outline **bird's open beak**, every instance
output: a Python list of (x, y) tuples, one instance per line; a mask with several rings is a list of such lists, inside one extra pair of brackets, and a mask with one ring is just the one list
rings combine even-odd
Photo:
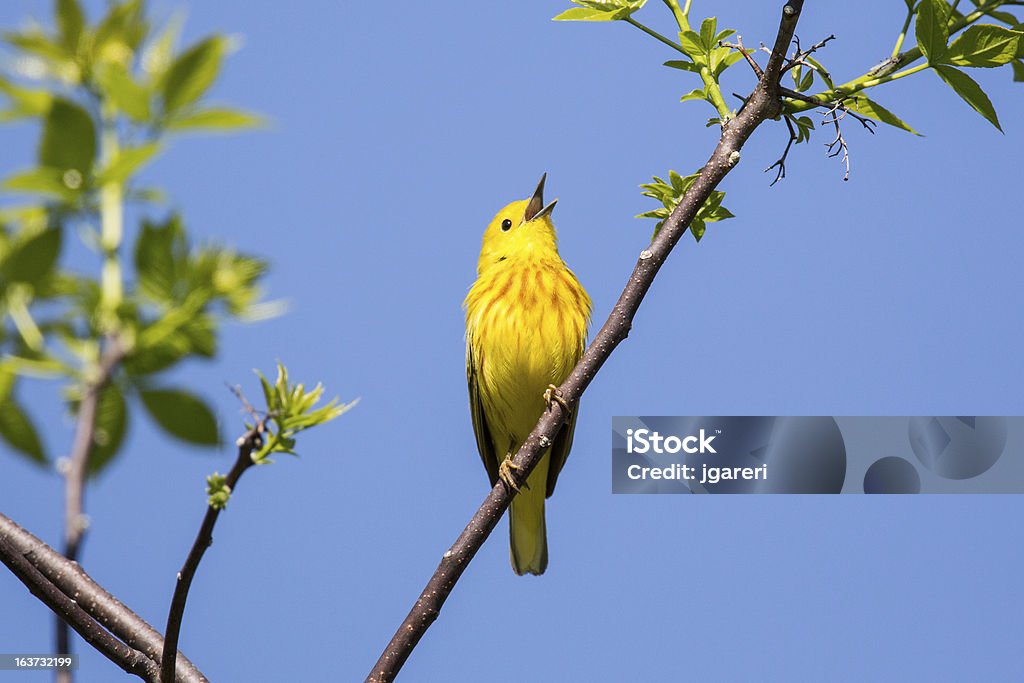
[(543, 202), (543, 191), (546, 178), (546, 172), (540, 180), (537, 187), (526, 208), (524, 216), (524, 222), (528, 222), (535, 219), (540, 218), (551, 213), (558, 200), (554, 200), (545, 206)]

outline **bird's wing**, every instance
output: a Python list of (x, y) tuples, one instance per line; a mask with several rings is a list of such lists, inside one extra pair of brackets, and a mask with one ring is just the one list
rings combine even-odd
[(467, 340), (467, 375), (470, 407), (473, 426), (479, 453), (488, 474), (492, 488), (498, 482), (498, 459), (495, 453), (492, 440), (483, 407), (477, 374), (477, 365), (474, 360), (471, 340)]
[(550, 463), (548, 471), (546, 495), (548, 498), (553, 494), (559, 474), (566, 461), (572, 445), (574, 432), (579, 406), (579, 401), (574, 406), (567, 422), (557, 434), (553, 442), (550, 453)]

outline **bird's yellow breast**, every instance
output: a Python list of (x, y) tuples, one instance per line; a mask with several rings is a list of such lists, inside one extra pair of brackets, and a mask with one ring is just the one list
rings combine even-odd
[[(533, 427), (544, 408), (542, 394), (550, 384), (561, 384), (582, 355), (591, 305), (589, 297), (572, 272), (558, 258), (532, 261), (509, 259), (483, 270), (466, 298), (467, 340), (474, 361), (484, 409), (494, 437), (521, 443)], [(509, 446), (495, 443), (499, 453)]]

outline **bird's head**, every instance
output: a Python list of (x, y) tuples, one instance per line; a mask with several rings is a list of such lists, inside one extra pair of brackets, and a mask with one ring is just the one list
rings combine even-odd
[(543, 199), (543, 193), (546, 176), (545, 172), (532, 196), (528, 199), (512, 202), (496, 214), (485, 231), (478, 268), (479, 273), (492, 265), (509, 259), (524, 258), (542, 259), (548, 257), (558, 258), (557, 238), (551, 215), (557, 199), (545, 205)]

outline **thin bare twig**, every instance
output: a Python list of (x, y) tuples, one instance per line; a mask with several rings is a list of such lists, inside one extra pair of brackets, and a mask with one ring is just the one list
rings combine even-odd
[(737, 35), (735, 44), (719, 41), (719, 46), (726, 47), (738, 50), (743, 56), (753, 71), (757, 79), (760, 80), (763, 75), (763, 72), (761, 68), (743, 45), (741, 36)]
[[(170, 606), (165, 632), (161, 668), (161, 681), (175, 681), (177, 646), (184, 612), (191, 584), (205, 551), (213, 544), (213, 531), (219, 516), (221, 509), (208, 504), (207, 509), (198, 533), (182, 567), (177, 576), (175, 588)], [(263, 447), (263, 435), (265, 431), (265, 420), (256, 420), (255, 426), (238, 439), (238, 456), (233, 466), (225, 478), (225, 483), (229, 490), (233, 491), (240, 477), (249, 467), (253, 466), (252, 453)]]
[[(606, 321), (559, 390), (569, 407), (575, 404), (613, 351), (628, 335), (633, 318), (665, 260), (714, 189), (739, 161), (741, 147), (760, 124), (781, 112), (779, 81), (787, 47), (792, 37), (803, 6), (803, 0), (789, 0), (784, 6), (776, 43), (760, 80), (747, 101), (734, 118), (724, 124), (718, 145), (690, 188), (647, 248), (642, 251), (622, 293)], [(498, 481), (453, 545), (444, 554), (437, 568), (416, 602), (384, 650), (367, 679), (372, 682), (392, 681), (428, 628), (437, 618), (444, 603), (464, 571), (505, 512), (515, 492)], [(569, 412), (558, 403), (541, 418), (513, 459), (512, 471), (519, 479), (518, 483), (525, 482), (545, 449), (549, 446)]]
[(241, 403), (245, 412), (254, 420), (254, 423), (258, 422), (260, 418), (255, 409), (244, 395), (240, 385), (227, 384), (228, 388), (232, 393)]
[[(834, 101), (827, 104), (787, 88), (781, 87), (780, 94), (786, 98), (807, 102), (823, 108), (827, 109), (822, 123), (833, 123), (836, 129), (837, 137), (831, 142), (826, 144), (828, 157), (834, 157), (842, 154), (846, 169), (844, 177), (844, 181), (848, 180), (850, 167), (849, 162), (849, 152), (847, 144), (841, 133), (839, 122), (847, 116), (851, 116), (860, 123), (869, 132), (873, 134), (876, 122), (864, 116), (859, 114), (843, 104), (843, 100)], [(784, 163), (792, 145), (796, 140), (790, 118), (787, 114), (785, 118), (790, 134), (783, 156), (765, 171), (778, 167), (779, 173), (770, 185), (773, 185), (785, 176), (785, 168)]]
[(770, 183), (770, 187), (777, 183), (781, 179), (785, 178), (786, 171), (785, 164), (788, 154), (792, 146), (798, 139), (797, 134), (793, 127), (791, 117), (785, 115), (783, 118), (789, 131), (790, 136), (783, 153), (781, 157), (763, 172), (768, 172), (774, 168), (778, 169), (775, 179)]
[(823, 102), (814, 98), (792, 90), (782, 87), (780, 90), (781, 95), (788, 99), (793, 99), (811, 104), (817, 107), (825, 108), (830, 111), (834, 108), (838, 107), (843, 113), (842, 118), (848, 115), (853, 117), (865, 127), (870, 133), (874, 134), (874, 128), (878, 124), (873, 120), (857, 113), (845, 105), (846, 99), (828, 102)]
[(835, 35), (830, 35), (812, 46), (805, 51), (801, 49), (800, 41), (798, 36), (794, 36), (793, 40), (795, 44), (796, 48), (793, 58), (789, 60), (783, 69), (783, 72), (787, 71), (797, 65), (803, 65), (811, 68), (815, 68), (813, 65), (805, 61), (806, 58), (819, 49), (823, 48), (828, 42), (835, 39)]
[(848, 147), (842, 135), (837, 109), (833, 108), (829, 113), (836, 132), (836, 137), (830, 142), (826, 144), (828, 157), (832, 158), (842, 154), (842, 160), (845, 166), (844, 181), (848, 181), (850, 169)]

